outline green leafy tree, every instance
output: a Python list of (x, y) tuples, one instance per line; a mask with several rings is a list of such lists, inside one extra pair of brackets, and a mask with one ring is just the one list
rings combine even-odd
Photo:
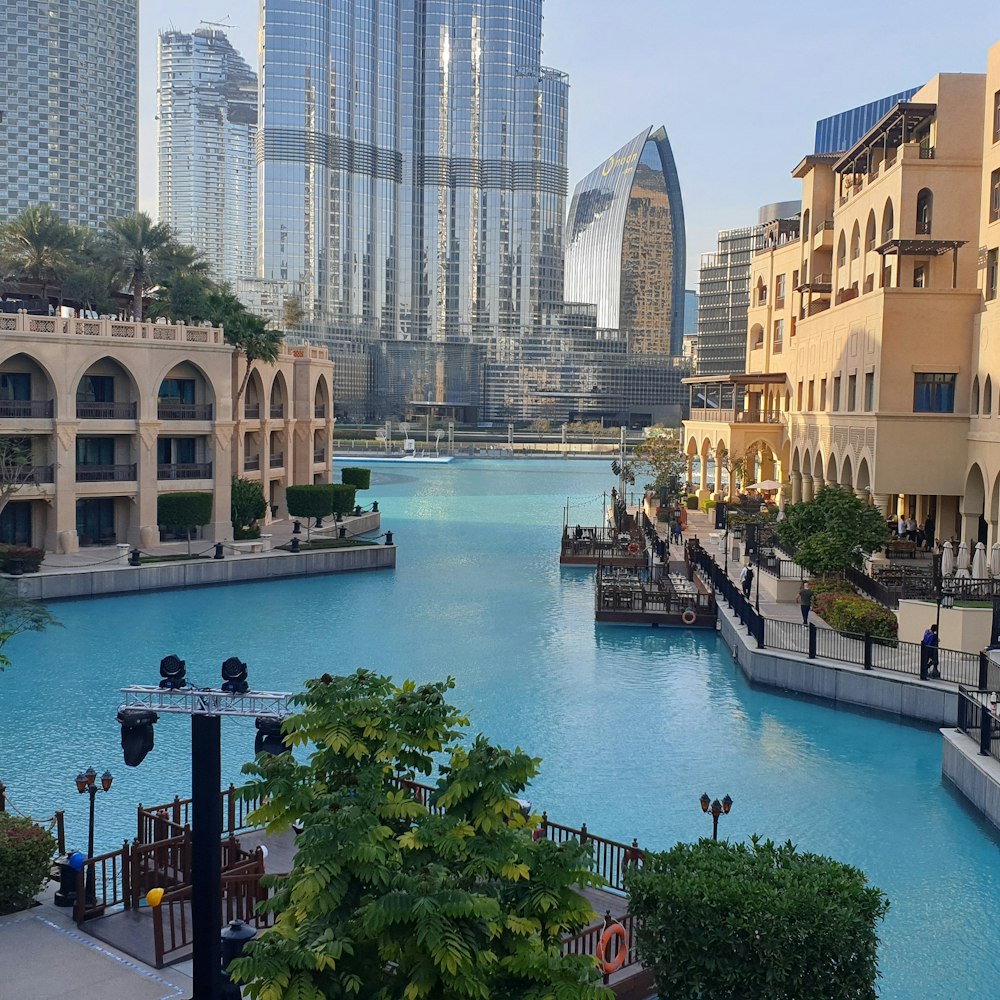
[[(262, 907), (275, 914), (275, 925), (250, 943), (231, 969), (251, 1000), (329, 1000), (356, 997), (366, 1000), (611, 1000), (591, 957), (562, 954), (562, 936), (582, 930), (594, 916), (589, 905), (572, 887), (595, 884), (585, 847), (534, 839), (516, 797), (537, 772), (539, 761), (520, 751), (495, 747), (484, 737), (462, 740), (466, 720), (446, 699), (452, 680), (418, 686), (362, 670), (348, 677), (321, 676), (295, 699), (299, 711), (284, 722), (285, 744), (304, 753), (259, 758), (245, 769), (252, 777), (244, 793), (264, 803), (249, 818), (274, 833), (300, 825), (292, 872), (268, 879), (277, 891)], [(396, 771), (428, 777), (442, 760), (434, 791), (427, 797), (393, 778)]]
[(47, 204), (27, 207), (15, 217), (0, 227), (0, 271), (16, 283), (25, 283), (39, 286), (43, 297), (48, 301), (50, 289), (58, 289), (60, 301), (62, 297), (61, 286), (72, 265), (79, 241), (73, 229)]
[(351, 485), (360, 490), (367, 490), (370, 488), (371, 476), (371, 469), (360, 467), (345, 467), (341, 469), (341, 480), (343, 484)]
[(30, 439), (21, 437), (6, 437), (0, 437), (0, 514), (4, 510), (12, 498), (27, 485), (34, 483), (34, 467)]
[(56, 850), (56, 841), (48, 831), (33, 823), (30, 818), (13, 816), (0, 812), (0, 914), (29, 906), (33, 898), (43, 889), (50, 875), (53, 856)]
[(234, 476), (232, 480), (231, 493), (231, 519), (234, 529), (239, 530), (253, 527), (258, 519), (262, 518), (266, 512), (267, 506), (261, 482)]
[(670, 434), (650, 434), (634, 451), (635, 460), (640, 468), (652, 473), (655, 479), (645, 487), (659, 492), (664, 489), (668, 489), (672, 481), (677, 483), (677, 488), (674, 492), (677, 496), (686, 471), (686, 460), (676, 437)]
[(0, 672), (11, 665), (11, 661), (4, 651), (9, 641), (19, 634), (26, 632), (41, 632), (49, 627), (62, 625), (40, 601), (31, 601), (19, 595), (16, 586), (5, 581), (0, 583)]
[(647, 853), (642, 867), (629, 867), (625, 877), (630, 912), (637, 917), (636, 943), (641, 962), (653, 971), (659, 996), (680, 1000), (873, 1000), (878, 996), (878, 925), (888, 910), (888, 900), (878, 888), (869, 885), (864, 872), (827, 857), (798, 852), (790, 842), (780, 846), (754, 837), (749, 845), (703, 840), (695, 844), (679, 844), (666, 853)]
[(860, 565), (864, 553), (879, 549), (885, 545), (888, 535), (886, 523), (882, 514), (876, 507), (865, 504), (849, 490), (838, 486), (824, 486), (813, 500), (786, 507), (785, 518), (776, 525), (778, 537), (782, 544), (794, 551), (796, 561), (812, 573), (820, 574), (838, 572)]
[(150, 304), (148, 315), (152, 318), (167, 317), (188, 323), (207, 318), (210, 284), (204, 275), (195, 271), (180, 270), (161, 280), (156, 297)]
[(350, 514), (353, 510), (355, 505), (356, 487), (348, 483), (340, 484), (326, 484), (326, 489), (331, 493), (331, 513), (342, 515)]
[(172, 531), (182, 531), (186, 533), (189, 556), (191, 553), (191, 536), (194, 529), (209, 523), (212, 517), (213, 503), (212, 493), (207, 491), (182, 491), (162, 493), (158, 496), (158, 524)]
[(334, 497), (326, 484), (287, 486), (285, 495), (288, 512), (292, 517), (307, 519), (307, 538), (311, 538), (311, 528), (310, 519), (315, 518), (317, 527), (321, 525), (324, 517), (330, 516), (333, 512)]

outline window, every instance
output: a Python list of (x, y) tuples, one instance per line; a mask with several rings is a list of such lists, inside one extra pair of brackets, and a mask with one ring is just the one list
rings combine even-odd
[(848, 376), (847, 412), (855, 412), (857, 403), (856, 397), (857, 383), (857, 374), (852, 374)]
[(929, 286), (929, 265), (925, 262), (914, 264), (913, 281), (913, 288), (925, 288)]
[(190, 464), (195, 462), (196, 438), (177, 438), (159, 437), (157, 443), (157, 461), (159, 465), (180, 464)]
[(989, 221), (994, 222), (1000, 219), (1000, 169), (992, 171), (990, 181), (989, 210)]
[(0, 400), (9, 401), (29, 401), (31, 376), (26, 373), (0, 373)]
[(783, 348), (784, 322), (782, 318), (774, 322), (773, 335), (773, 353), (781, 353)]
[(799, 381), (797, 385), (796, 404), (796, 409), (801, 412), (802, 411), (803, 395), (803, 382)]
[(811, 379), (808, 384), (808, 410), (813, 412), (815, 403), (814, 394), (814, 389), (815, 381)]
[(864, 389), (864, 411), (869, 412), (874, 411), (874, 372), (865, 372)]
[(984, 387), (983, 398), (983, 415), (988, 416), (992, 414), (992, 387), (991, 376), (987, 376)]
[(823, 378), (820, 383), (820, 402), (819, 407), (820, 411), (825, 412), (826, 410), (827, 394), (827, 379)]
[(994, 100), (993, 123), (993, 143), (1000, 141), (1000, 91), (995, 93)]
[(183, 378), (167, 378), (162, 381), (159, 392), (158, 402), (180, 404), (195, 404), (195, 380)]
[(837, 412), (841, 409), (841, 376), (835, 376), (833, 380), (833, 388), (832, 411)]
[(94, 438), (78, 437), (76, 443), (76, 457), (78, 465), (115, 465), (115, 439), (110, 437), (100, 437)]
[(926, 188), (922, 188), (918, 193), (916, 201), (916, 218), (915, 222), (916, 232), (919, 235), (930, 235), (932, 230), (931, 225), (933, 196), (931, 191)]
[(998, 288), (998, 261), (1000, 261), (1000, 251), (996, 248), (988, 251), (987, 255), (985, 296), (987, 300), (993, 300), (997, 298)]
[(779, 307), (783, 306), (786, 292), (786, 274), (781, 274), (776, 277), (775, 298), (775, 306)]
[(980, 404), (980, 387), (978, 375), (974, 377), (972, 388), (970, 406), (970, 414), (976, 414), (979, 412)]
[(77, 402), (111, 403), (115, 402), (114, 391), (114, 376), (86, 375), (81, 380), (77, 392)]
[(955, 373), (915, 373), (914, 378), (914, 412), (932, 412), (949, 413), (954, 412), (954, 401), (956, 377)]

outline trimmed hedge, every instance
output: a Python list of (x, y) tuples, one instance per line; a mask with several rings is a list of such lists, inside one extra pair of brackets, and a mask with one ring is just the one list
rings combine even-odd
[(0, 913), (8, 912), (26, 906), (44, 887), (50, 873), (51, 861), (56, 849), (56, 842), (50, 833), (27, 818), (0, 812)]
[(347, 515), (353, 512), (355, 505), (356, 487), (349, 484), (331, 484), (326, 487), (330, 492), (332, 497), (332, 512), (341, 515)]
[(15, 562), (19, 561), (21, 570), (27, 573), (37, 572), (44, 558), (45, 553), (43, 549), (23, 546), (0, 546), (0, 569), (6, 573), (10, 573), (14, 567)]
[(330, 516), (333, 512), (333, 497), (328, 484), (289, 486), (285, 492), (286, 505), (290, 515), (297, 517), (321, 519)]
[(840, 632), (859, 634), (896, 641), (898, 632), (898, 620), (892, 612), (873, 601), (855, 594), (828, 593), (818, 593), (813, 601), (813, 609), (830, 627)]
[(371, 470), (367, 468), (355, 467), (346, 467), (341, 470), (341, 480), (342, 484), (353, 486), (359, 490), (368, 490), (370, 487), (371, 475)]
[(213, 496), (209, 491), (163, 492), (158, 497), (157, 524), (170, 530), (189, 531), (194, 528), (207, 524), (212, 520)]

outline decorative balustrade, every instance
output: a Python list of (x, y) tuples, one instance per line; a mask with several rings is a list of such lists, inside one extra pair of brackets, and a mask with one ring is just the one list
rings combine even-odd
[(211, 479), (212, 475), (212, 462), (204, 463), (174, 463), (157, 465), (157, 480)]
[(161, 403), (158, 407), (158, 418), (165, 421), (184, 420), (213, 420), (213, 404)]
[(137, 404), (133, 402), (94, 402), (76, 401), (76, 415), (78, 419), (111, 420), (135, 420), (137, 413)]
[(137, 465), (133, 464), (89, 465), (78, 465), (76, 472), (76, 481), (81, 483), (92, 482), (134, 482), (137, 478), (136, 471)]
[(0, 314), (0, 333), (31, 336), (55, 336), (64, 337), (81, 336), (106, 339), (131, 340), (169, 341), (220, 345), (224, 343), (224, 332), (222, 327), (198, 326), (160, 322), (135, 322), (110, 319), (91, 319), (39, 316), (20, 311), (15, 314)]
[(29, 419), (44, 419), (53, 417), (53, 400), (0, 400), (0, 418)]

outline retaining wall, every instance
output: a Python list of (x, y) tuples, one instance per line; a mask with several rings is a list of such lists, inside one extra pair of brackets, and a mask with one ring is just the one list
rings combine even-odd
[(989, 756), (980, 756), (978, 744), (963, 732), (950, 728), (941, 730), (943, 741), (942, 773), (977, 810), (996, 827), (1000, 829), (1000, 762)]

